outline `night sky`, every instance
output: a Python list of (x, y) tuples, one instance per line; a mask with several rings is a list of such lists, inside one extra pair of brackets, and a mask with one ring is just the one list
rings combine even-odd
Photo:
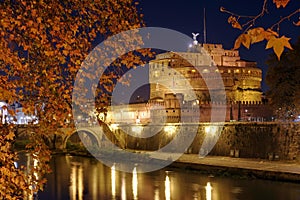
[[(172, 29), (180, 32), (192, 37), (192, 32), (199, 32), (201, 36), (197, 38), (199, 42), (203, 43), (203, 10), (206, 9), (207, 43), (221, 43), (225, 49), (230, 49), (233, 47), (235, 39), (242, 33), (240, 30), (232, 28), (227, 22), (229, 15), (220, 11), (221, 6), (232, 12), (243, 15), (256, 15), (260, 13), (263, 5), (263, 0), (190, 0), (186, 1), (166, 0), (144, 0), (140, 2), (139, 7), (144, 15), (144, 19), (147, 27), (160, 27)], [(283, 17), (300, 8), (300, 0), (291, 0), (287, 7), (278, 9), (276, 7), (272, 0), (269, 0), (267, 6), (269, 13), (257, 21), (255, 25), (267, 28), (271, 26), (279, 20), (281, 15)], [(263, 76), (265, 77), (267, 67), (264, 62), (273, 51), (271, 50), (265, 50), (266, 41), (252, 45), (249, 50), (243, 47), (239, 48), (240, 52), (241, 58), (245, 60), (256, 61), (258, 65), (263, 71)], [(280, 27), (280, 35), (284, 35), (287, 37), (292, 38), (290, 43), (295, 43), (300, 33), (300, 28), (291, 23), (299, 20), (300, 14), (296, 14), (290, 21), (284, 21)], [(263, 81), (262, 88), (264, 92), (268, 89), (266, 85)]]

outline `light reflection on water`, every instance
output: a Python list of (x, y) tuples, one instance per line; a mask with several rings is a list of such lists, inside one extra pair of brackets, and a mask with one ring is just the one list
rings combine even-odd
[(114, 165), (110, 168), (103, 165), (94, 159), (80, 157), (62, 156), (55, 156), (51, 164), (54, 173), (49, 175), (48, 182), (44, 192), (39, 193), (39, 199), (48, 200), (63, 200), (67, 199), (74, 200), (113, 199), (117, 200), (121, 199), (158, 200), (162, 199), (183, 200), (187, 199), (208, 200), (264, 200), (266, 199), (279, 200), (283, 199), (288, 200), (299, 200), (300, 194), (300, 185), (298, 184), (276, 182), (257, 180), (245, 180), (214, 177), (213, 178), (193, 172), (187, 172), (182, 170), (170, 171), (161, 170), (149, 173), (137, 173), (138, 169), (138, 165), (133, 169), (132, 173), (125, 173), (116, 171)]
[(135, 166), (132, 173), (132, 186), (133, 198), (134, 200), (138, 200), (138, 176), (137, 171)]
[(212, 200), (212, 187), (210, 182), (209, 181), (205, 187), (206, 191), (206, 200)]
[(69, 188), (70, 195), (70, 199), (73, 200), (83, 200), (83, 192), (84, 188), (83, 183), (83, 168), (81, 163), (72, 163), (71, 169), (70, 182), (70, 190)]
[(112, 195), (112, 199), (115, 199), (116, 195), (116, 181), (115, 183), (116, 179), (115, 164), (113, 164), (113, 166), (111, 168), (111, 187)]
[(165, 185), (165, 198), (166, 200), (170, 200), (171, 198), (171, 192), (170, 179), (168, 175), (168, 173), (166, 174)]

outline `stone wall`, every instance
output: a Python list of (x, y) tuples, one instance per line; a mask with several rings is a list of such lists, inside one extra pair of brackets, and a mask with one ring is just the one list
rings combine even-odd
[[(176, 137), (176, 133), (181, 130), (184, 136), (180, 139), (188, 138), (192, 130), (199, 129), (190, 147), (186, 149), (186, 153), (191, 153), (198, 154), (200, 150), (203, 153), (209, 152), (209, 155), (228, 156), (233, 156), (247, 158), (275, 159), (286, 160), (293, 160), (300, 156), (300, 123), (296, 123), (254, 122), (233, 122), (229, 123), (225, 123), (223, 127), (221, 124), (204, 123), (196, 124), (188, 124), (180, 128), (180, 124), (171, 124), (169, 130), (162, 127), (139, 125), (134, 126), (124, 125), (113, 132), (123, 139), (125, 148), (140, 150), (148, 150), (152, 151), (157, 150), (165, 146)], [(151, 133), (156, 133), (152, 137), (144, 138), (139, 138), (144, 132)], [(176, 145), (180, 146), (180, 142)], [(171, 134), (170, 130), (173, 130)]]
[[(211, 155), (228, 156), (235, 156), (247, 158), (256, 158), (285, 159), (290, 160), (295, 159), (299, 155), (300, 149), (300, 133), (299, 124), (293, 124), (295, 123), (288, 124), (266, 123), (226, 123), (223, 128), (217, 143), (209, 154)], [(200, 127), (199, 131), (192, 145), (192, 153), (197, 153), (197, 149), (200, 149), (205, 136), (210, 137), (209, 134), (204, 131)]]

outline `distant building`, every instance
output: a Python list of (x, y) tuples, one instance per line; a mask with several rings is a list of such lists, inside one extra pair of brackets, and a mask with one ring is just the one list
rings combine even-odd
[(0, 119), (2, 124), (8, 123), (15, 124), (23, 124), (34, 123), (34, 124), (38, 123), (38, 120), (36, 116), (34, 115), (26, 115), (24, 114), (22, 105), (20, 103), (16, 102), (12, 104), (8, 104), (8, 103), (4, 101), (0, 101)]
[[(241, 59), (237, 50), (225, 50), (221, 44), (201, 44), (195, 43), (189, 47), (187, 52), (168, 52), (157, 55), (155, 59), (149, 62), (150, 99), (148, 102), (133, 104), (112, 106), (107, 115), (107, 122), (116, 123), (138, 123), (161, 122), (195, 122), (194, 117), (200, 116), (199, 122), (209, 122), (211, 118), (211, 106), (226, 109), (225, 121), (261, 121), (272, 120), (272, 111), (267, 103), (262, 97), (261, 85), (262, 77), (262, 71), (257, 66), (255, 62), (246, 61)], [(191, 106), (196, 110), (190, 111)], [(215, 96), (212, 101), (211, 95)]]
[[(164, 98), (165, 93), (170, 93), (170, 87), (173, 93), (180, 93), (185, 94), (184, 99), (187, 100), (191, 100), (188, 95), (192, 92), (187, 91), (186, 82), (187, 80), (196, 94), (199, 101), (210, 101), (210, 97), (206, 82), (210, 82), (210, 91), (216, 92), (223, 89), (217, 84), (221, 81), (223, 82), (226, 94), (226, 98), (228, 102), (248, 101), (249, 102), (261, 102), (262, 100), (261, 84), (262, 78), (262, 71), (257, 67), (255, 62), (252, 62), (241, 60), (237, 50), (226, 50), (219, 44), (197, 44), (189, 48), (187, 52), (169, 52), (158, 55), (155, 59), (150, 62), (150, 69), (149, 80), (151, 84), (150, 98), (154, 98), (159, 97)], [(216, 76), (216, 73), (220, 74), (221, 76)], [(205, 82), (203, 76), (207, 77)]]

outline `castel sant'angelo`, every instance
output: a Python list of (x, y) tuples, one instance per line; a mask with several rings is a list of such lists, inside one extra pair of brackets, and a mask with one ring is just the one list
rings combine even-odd
[[(262, 71), (257, 66), (256, 62), (246, 61), (240, 58), (238, 50), (227, 50), (223, 48), (221, 44), (199, 44), (194, 36), (194, 41), (188, 48), (186, 52), (168, 52), (157, 55), (155, 59), (149, 62), (150, 99), (145, 102), (141, 102), (128, 105), (115, 105), (113, 111), (108, 113), (106, 120), (113, 123), (146, 123), (155, 120), (155, 116), (164, 115), (167, 117), (167, 122), (180, 122), (183, 116), (193, 118), (193, 115), (200, 115), (200, 122), (209, 122), (211, 118), (211, 111), (212, 105), (217, 105), (221, 108), (225, 107), (226, 111), (225, 121), (262, 121), (271, 120), (272, 112), (262, 95), (261, 87), (262, 75)], [(184, 113), (184, 104), (194, 105), (200, 108), (196, 113)], [(155, 107), (162, 109), (152, 109)]]

